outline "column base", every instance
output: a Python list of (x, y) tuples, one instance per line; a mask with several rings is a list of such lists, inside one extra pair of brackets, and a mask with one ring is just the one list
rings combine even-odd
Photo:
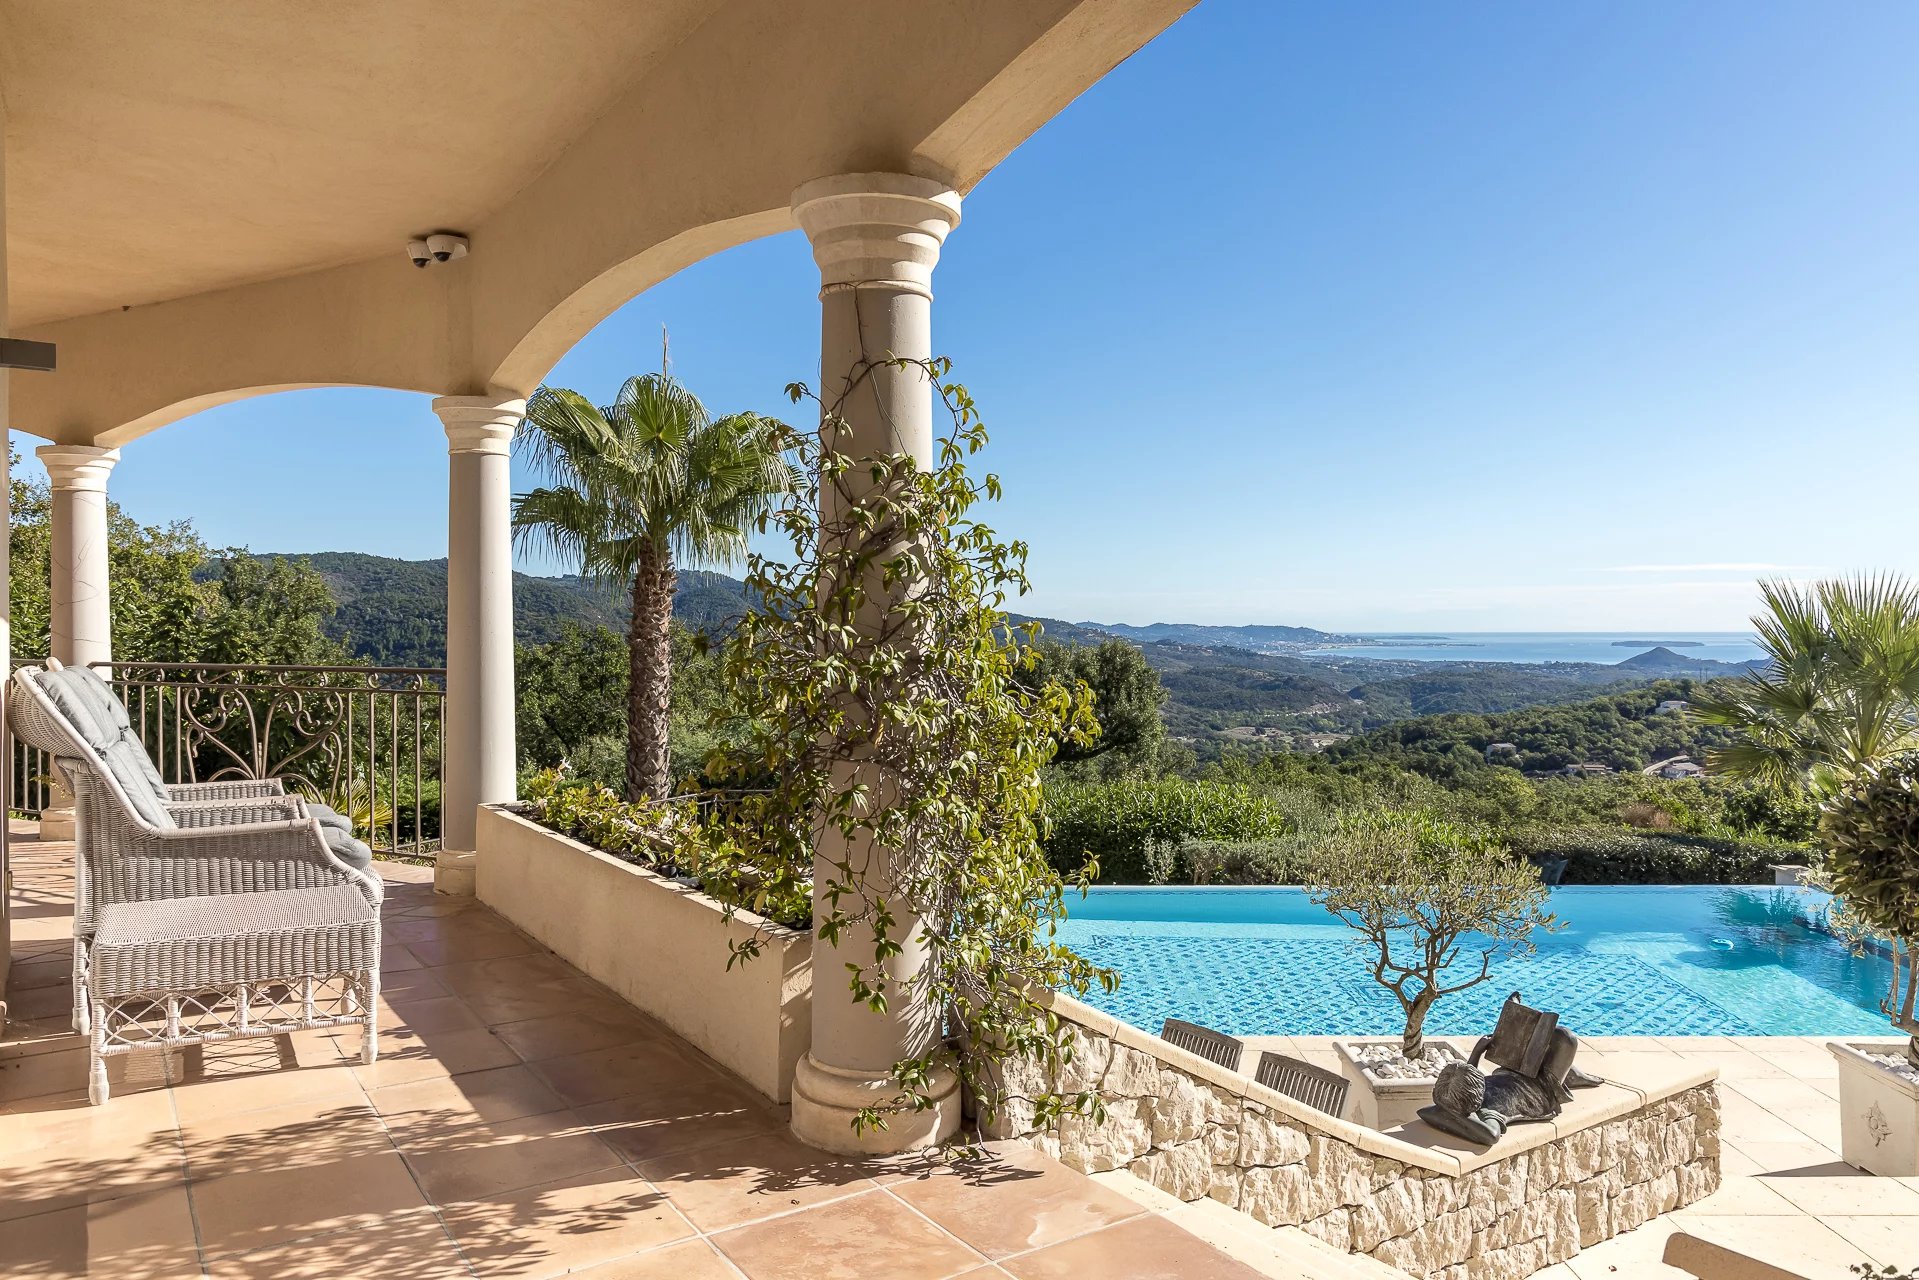
[(76, 812), (74, 808), (42, 809), (39, 818), (39, 839), (47, 841), (70, 841), (76, 839)]
[(842, 1155), (889, 1155), (926, 1148), (945, 1141), (957, 1132), (962, 1116), (958, 1074), (944, 1067), (935, 1073), (930, 1091), (933, 1105), (925, 1111), (906, 1111), (888, 1115), (886, 1130), (871, 1129), (855, 1134), (853, 1116), (868, 1106), (882, 1106), (899, 1092), (892, 1078), (823, 1065), (809, 1053), (797, 1063), (791, 1095), (791, 1131), (808, 1146)]
[(453, 896), (474, 896), (476, 892), (476, 853), (441, 850), (435, 854), (434, 879), (434, 892)]

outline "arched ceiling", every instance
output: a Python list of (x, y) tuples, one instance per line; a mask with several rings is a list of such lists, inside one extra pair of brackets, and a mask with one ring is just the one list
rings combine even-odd
[(225, 0), (207, 4), (119, 0), (10, 0), (0, 7), (0, 89), (6, 103), (11, 321), (15, 328), (403, 252), (406, 237), (431, 229), (469, 229), (539, 175), (620, 93), (673, 50), (722, 0), (541, 0), (537, 5), (467, 0)]

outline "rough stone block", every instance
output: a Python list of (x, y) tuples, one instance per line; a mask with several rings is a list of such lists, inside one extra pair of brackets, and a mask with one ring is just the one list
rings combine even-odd
[(1212, 1185), (1212, 1164), (1203, 1142), (1198, 1140), (1174, 1146), (1156, 1148), (1132, 1163), (1129, 1168), (1134, 1175), (1183, 1201), (1193, 1201), (1206, 1197)]
[(1268, 1112), (1254, 1103), (1247, 1103), (1240, 1125), (1240, 1144), (1236, 1162), (1243, 1166), (1277, 1166), (1305, 1161), (1310, 1153), (1311, 1144), (1305, 1132), (1291, 1123)]
[(1338, 1139), (1315, 1135), (1311, 1139), (1311, 1148), (1308, 1163), (1314, 1181), (1326, 1187), (1334, 1203), (1350, 1206), (1364, 1203), (1372, 1195), (1372, 1157)]
[(1307, 1163), (1247, 1169), (1241, 1180), (1239, 1209), (1268, 1226), (1296, 1225), (1325, 1214), (1336, 1206), (1332, 1188), (1316, 1179)]
[(1123, 1045), (1113, 1044), (1111, 1048), (1111, 1057), (1101, 1087), (1104, 1092), (1116, 1097), (1136, 1098), (1157, 1096), (1161, 1072), (1160, 1063), (1150, 1055)]
[(1223, 1091), (1195, 1080), (1183, 1074), (1167, 1069), (1159, 1073), (1153, 1119), (1153, 1138), (1155, 1145), (1164, 1146), (1187, 1142), (1201, 1136), (1209, 1126), (1232, 1125), (1237, 1118), (1237, 1102)]
[(1613, 1235), (1611, 1207), (1611, 1199), (1601, 1181), (1591, 1180), (1580, 1184), (1575, 1190), (1578, 1237), (1581, 1248), (1589, 1247)]
[(1339, 1208), (1301, 1224), (1302, 1229), (1324, 1242), (1337, 1248), (1352, 1252), (1352, 1240), (1349, 1209)]
[(1351, 1215), (1352, 1249), (1369, 1253), (1384, 1241), (1411, 1234), (1424, 1224), (1425, 1218), (1421, 1195), (1421, 1181), (1409, 1178), (1402, 1178), (1373, 1191), (1370, 1200), (1353, 1207)]
[(1087, 1117), (1068, 1114), (1060, 1122), (1061, 1162), (1081, 1172), (1096, 1172), (1126, 1167), (1151, 1150), (1152, 1099), (1107, 1099), (1105, 1123), (1096, 1123)]

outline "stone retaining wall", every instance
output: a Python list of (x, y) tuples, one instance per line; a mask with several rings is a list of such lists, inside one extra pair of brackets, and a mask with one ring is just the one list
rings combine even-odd
[[(1096, 1087), (1105, 1103), (1104, 1123), (1069, 1115), (1050, 1131), (1034, 1129), (1032, 1108), (1014, 1098), (989, 1129), (991, 1136), (1019, 1138), (1086, 1173), (1124, 1168), (1183, 1201), (1211, 1197), (1269, 1226), (1298, 1226), (1340, 1248), (1367, 1255), (1418, 1277), (1451, 1280), (1516, 1280), (1717, 1189), (1719, 1182), (1719, 1106), (1710, 1071), (1676, 1081), (1665, 1096), (1607, 1085), (1616, 1096), (1584, 1104), (1584, 1127), (1561, 1123), (1521, 1126), (1485, 1153), (1415, 1145), (1325, 1115), (1063, 997), (1054, 1010), (1073, 1025), (1078, 1050), (1054, 1086), (1071, 1092)], [(1009, 1072), (1009, 1093), (1029, 1095), (1046, 1091), (1042, 1071)]]

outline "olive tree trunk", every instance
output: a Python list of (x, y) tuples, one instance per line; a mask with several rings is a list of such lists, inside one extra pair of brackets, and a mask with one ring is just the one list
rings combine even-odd
[(629, 644), (628, 742), (625, 775), (625, 798), (631, 802), (666, 798), (670, 789), (669, 720), (672, 675), (670, 627), (676, 575), (670, 554), (664, 548), (644, 558), (632, 582)]
[(1423, 1025), (1429, 1012), (1437, 997), (1435, 992), (1429, 986), (1409, 1001), (1402, 1000), (1406, 1018), (1402, 1039), (1402, 1055), (1410, 1061), (1417, 1061), (1424, 1052)]

